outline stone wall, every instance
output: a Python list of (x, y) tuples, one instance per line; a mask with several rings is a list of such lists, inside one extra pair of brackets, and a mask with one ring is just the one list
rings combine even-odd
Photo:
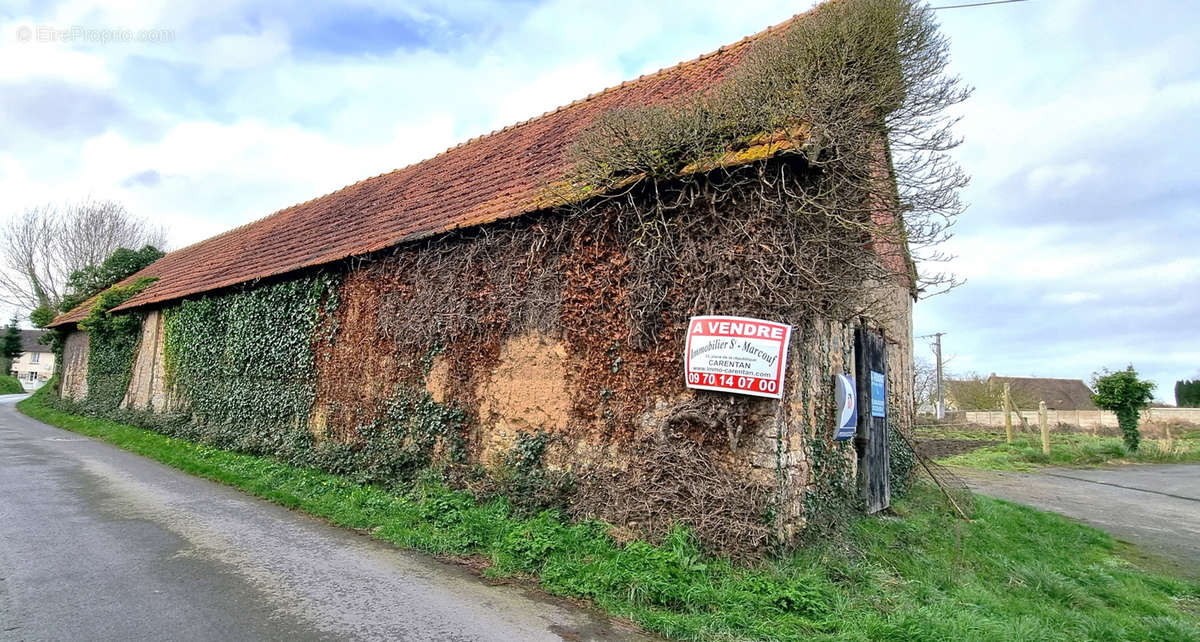
[(77, 331), (69, 334), (65, 342), (63, 352), (63, 361), (61, 371), (61, 394), (65, 397), (77, 401), (83, 400), (87, 395), (87, 371), (90, 342), (87, 333)]
[(165, 381), (163, 316), (160, 310), (150, 310), (146, 314), (134, 359), (129, 387), (122, 404), (124, 408), (162, 412), (168, 408), (168, 398)]
[(879, 290), (887, 296), (889, 313), (881, 317), (882, 327), (888, 348), (887, 360), (888, 366), (889, 407), (890, 415), (889, 424), (905, 434), (910, 434), (914, 424), (915, 412), (914, 386), (915, 382), (912, 313), (914, 300), (906, 283), (887, 287)]
[[(1120, 436), (1119, 423), (1114, 412), (1102, 410), (1047, 410), (1047, 421), (1052, 430), (1058, 430), (1060, 426), (1072, 428), (1098, 435)], [(1200, 426), (1200, 408), (1147, 408), (1140, 412), (1139, 427), (1145, 437), (1165, 437), (1165, 426)], [(1004, 429), (1004, 412), (1000, 410), (988, 411), (959, 411), (947, 413), (947, 424), (959, 428), (971, 428)], [(1019, 412), (1029, 426), (1036, 428), (1039, 422), (1038, 411), (1021, 409)], [(1014, 427), (1020, 430), (1022, 426), (1016, 411), (1011, 416)]]
[[(521, 433), (545, 432), (555, 436), (546, 463), (556, 469), (585, 470), (601, 467), (623, 470), (636, 460), (640, 445), (679, 428), (667, 424), (675, 411), (696, 401), (698, 394), (684, 386), (682, 337), (672, 338), (665, 372), (656, 371), (655, 360), (628, 359), (620, 375), (665, 384), (647, 385), (641, 390), (641, 411), (632, 421), (633, 432), (617, 429), (608, 421), (603, 396), (590, 393), (585, 379), (613, 374), (596, 372), (590, 358), (608, 345), (580, 346), (562, 334), (533, 329), (480, 341), (464, 354), (449, 346), (440, 354), (406, 353), (384, 329), (389, 324), (382, 316), (396, 286), (384, 282), (393, 271), (366, 264), (343, 278), (335, 324), (339, 331), (327, 358), (318, 359), (319, 381), (312, 426), (318, 437), (354, 441), (346, 427), (366, 419), (398, 387), (417, 382), (438, 402), (458, 404), (474, 413), (469, 449), (473, 461), (498, 467)], [(701, 444), (708, 459), (718, 463), (732, 478), (770, 486), (778, 492), (777, 533), (789, 540), (805, 526), (805, 493), (813, 484), (813, 440), (828, 441), (833, 431), (833, 374), (854, 373), (853, 336), (858, 322), (884, 333), (889, 349), (889, 415), (899, 429), (911, 428), (912, 376), (911, 294), (905, 284), (882, 286), (871, 293), (882, 312), (876, 319), (841, 321), (822, 319), (795, 322), (783, 402), (740, 398), (744, 412), (736, 422), (736, 435), (723, 430), (687, 431), (687, 438)], [(851, 442), (833, 447), (853, 479), (857, 460)], [(490, 352), (495, 353), (474, 366), (467, 358)], [(708, 398), (734, 399), (733, 394), (701, 393)]]

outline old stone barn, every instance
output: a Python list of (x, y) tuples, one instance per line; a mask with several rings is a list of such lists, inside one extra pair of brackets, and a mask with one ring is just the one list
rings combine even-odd
[[(906, 429), (912, 413), (910, 315), (916, 284), (905, 241), (915, 233), (898, 206), (899, 193), (883, 122), (896, 104), (896, 28), (871, 13), (906, 5), (873, 1), (831, 3), (708, 55), (623, 83), (543, 115), (474, 139), (417, 164), (376, 176), (169, 254), (53, 323), (65, 336), (60, 387), (64, 404), (218, 446), (274, 456), (385, 485), (432, 477), (485, 498), (506, 495), (516, 510), (560, 509), (574, 517), (598, 517), (631, 534), (655, 537), (679, 520), (711, 547), (740, 552), (798, 540), (807, 528), (842, 514), (887, 506), (888, 433)], [(780, 400), (689, 388), (684, 375), (685, 333), (697, 315), (736, 315), (787, 324), (793, 328)], [(857, 439), (835, 441), (834, 374), (854, 375), (860, 394)], [(872, 412), (869, 370), (886, 372), (886, 419)], [(850, 90), (827, 80), (837, 73), (855, 75)]]

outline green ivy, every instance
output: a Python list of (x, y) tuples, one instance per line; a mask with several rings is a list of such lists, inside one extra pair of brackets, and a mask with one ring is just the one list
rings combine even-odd
[(444, 352), (444, 345), (439, 339), (429, 348), (423, 356), (421, 361), (422, 365), (422, 376), (427, 377), (431, 372), (436, 358)]
[(545, 451), (555, 438), (552, 434), (538, 430), (533, 432), (519, 432), (511, 448), (504, 456), (500, 469), (493, 472), (496, 493), (506, 498), (517, 513), (528, 515), (536, 514), (544, 510), (566, 510), (576, 486), (576, 479), (570, 471), (547, 469), (544, 464)]
[(356, 433), (360, 442), (349, 463), (352, 469), (348, 472), (362, 482), (391, 483), (415, 479), (421, 472), (432, 466), (439, 447), (444, 448), (448, 460), (461, 463), (466, 461), (466, 444), (464, 434), (467, 423), (466, 413), (460, 408), (437, 403), (425, 390), (403, 389), (388, 400), (378, 419), (357, 427)]
[[(91, 343), (88, 374), (89, 397), (83, 404), (59, 397), (54, 403), (59, 409), (118, 420), (177, 437), (250, 454), (273, 456), (294, 465), (319, 468), (366, 483), (387, 484), (411, 481), (435, 468), (436, 459), (463, 464), (467, 457), (465, 436), (469, 418), (461, 408), (438, 403), (424, 390), (403, 388), (377, 408), (374, 419), (354, 427), (351, 443), (317, 439), (308, 427), (316, 392), (315, 346), (337, 338), (333, 314), (338, 305), (339, 277), (326, 273), (265, 285), (248, 285), (231, 291), (185, 300), (164, 310), (164, 375), (173, 403), (165, 414), (119, 408), (128, 388), (143, 316), (135, 313), (113, 315), (109, 311), (149, 285), (150, 279), (104, 291), (80, 326), (89, 333)], [(426, 359), (430, 364), (442, 347), (434, 345)]]
[(94, 412), (101, 412), (117, 409), (125, 397), (131, 375), (133, 361), (142, 326), (143, 315), (136, 313), (112, 313), (113, 309), (149, 287), (156, 279), (148, 276), (125, 286), (112, 286), (102, 292), (89, 310), (88, 316), (79, 322), (79, 327), (89, 334), (89, 348), (87, 374), (87, 397), (84, 403)]
[(851, 516), (859, 513), (861, 502), (858, 495), (857, 480), (853, 472), (854, 448), (852, 441), (828, 442), (819, 437), (810, 440), (810, 483), (804, 490), (804, 508), (807, 524), (805, 536), (812, 537), (836, 530), (843, 526)]
[(505, 456), (505, 463), (514, 468), (525, 471), (531, 470), (541, 467), (545, 451), (553, 437), (550, 433), (539, 430), (534, 432), (519, 432), (511, 449)]
[(896, 427), (889, 422), (889, 486), (893, 498), (903, 497), (907, 492), (913, 479), (916, 465), (916, 456), (908, 441), (903, 438)]
[[(336, 340), (336, 331), (329, 328), (338, 303), (336, 275), (323, 274), (184, 301), (164, 313), (164, 357), (166, 373), (181, 419), (158, 419), (157, 431), (247, 453), (273, 456), (295, 465), (309, 466), (352, 477), (360, 482), (386, 485), (413, 480), (432, 467), (440, 454), (449, 462), (465, 462), (467, 416), (463, 409), (435, 402), (425, 390), (402, 388), (376, 409), (375, 418), (353, 427), (351, 442), (317, 439), (307, 427), (316, 395), (315, 345)], [(427, 360), (441, 351), (434, 345)]]
[(265, 454), (282, 454), (304, 443), (291, 433), (306, 429), (315, 393), (316, 376), (313, 357), (313, 342), (324, 309), (336, 306), (337, 276), (324, 274), (236, 290), (232, 292), (183, 301), (164, 312), (164, 355), (168, 382), (180, 406), (205, 433), (205, 441), (221, 447)]

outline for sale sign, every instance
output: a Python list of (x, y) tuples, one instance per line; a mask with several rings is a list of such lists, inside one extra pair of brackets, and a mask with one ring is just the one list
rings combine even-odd
[(722, 316), (701, 316), (690, 319), (685, 351), (685, 373), (688, 387), (781, 399), (791, 329), (789, 325), (750, 318)]

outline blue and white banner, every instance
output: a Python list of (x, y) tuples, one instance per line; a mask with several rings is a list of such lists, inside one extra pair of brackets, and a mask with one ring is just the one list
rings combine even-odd
[(834, 375), (835, 383), (835, 395), (837, 424), (834, 437), (835, 442), (849, 439), (855, 435), (857, 428), (857, 395), (854, 381), (850, 376), (843, 374)]

